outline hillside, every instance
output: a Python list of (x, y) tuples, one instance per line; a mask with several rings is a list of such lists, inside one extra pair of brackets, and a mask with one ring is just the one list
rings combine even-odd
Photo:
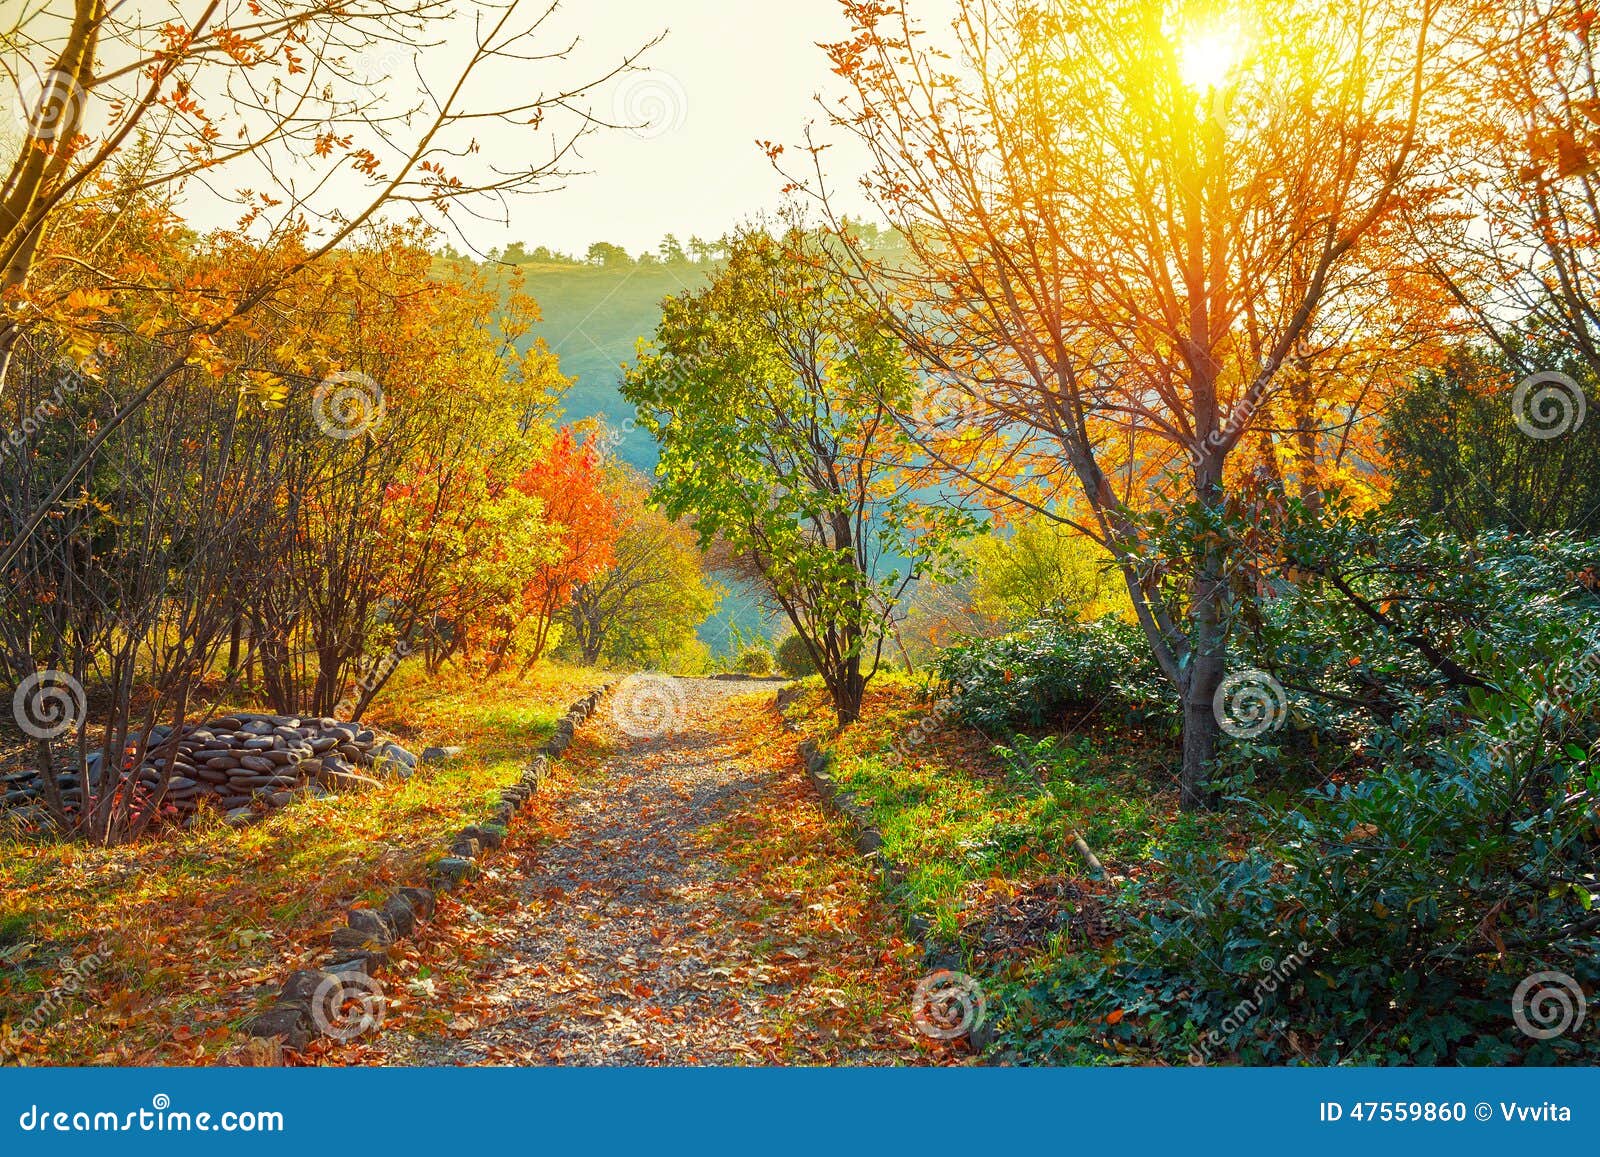
[[(620, 459), (650, 475), (657, 461), (657, 446), (648, 433), (631, 426), (632, 410), (619, 394), (623, 364), (636, 356), (638, 343), (654, 334), (664, 297), (701, 286), (716, 262), (628, 262), (601, 265), (560, 262), (529, 262), (520, 264), (524, 290), (538, 302), (542, 320), (532, 329), (524, 345), (541, 338), (559, 358), (562, 372), (574, 380), (562, 402), (567, 420), (602, 416), (621, 439), (615, 451)], [(767, 621), (750, 592), (724, 578), (723, 583), (730, 588), (718, 611), (699, 628), (698, 635), (714, 654), (728, 653), (736, 636), (771, 635), (780, 625)]]
[(541, 338), (559, 358), (563, 373), (575, 380), (564, 399), (564, 410), (569, 420), (601, 415), (623, 439), (617, 451), (619, 458), (649, 473), (655, 468), (656, 447), (649, 435), (626, 424), (633, 414), (618, 392), (623, 364), (636, 356), (638, 343), (654, 333), (664, 297), (701, 286), (712, 263), (620, 263), (605, 265), (530, 262), (519, 266), (523, 276), (523, 289), (537, 300), (543, 320), (531, 331), (528, 341)]

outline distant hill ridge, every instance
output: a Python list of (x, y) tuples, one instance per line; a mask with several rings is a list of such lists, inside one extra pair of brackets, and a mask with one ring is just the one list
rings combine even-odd
[(562, 400), (566, 418), (574, 420), (602, 415), (612, 428), (625, 435), (617, 450), (619, 458), (651, 474), (658, 456), (654, 440), (642, 430), (624, 430), (624, 422), (632, 417), (632, 408), (621, 398), (622, 365), (635, 359), (639, 342), (653, 336), (661, 315), (661, 302), (668, 296), (703, 287), (720, 263), (716, 260), (663, 262), (659, 260), (636, 261), (624, 255), (602, 264), (567, 260), (531, 260), (517, 264), (522, 276), (521, 290), (536, 300), (542, 317), (521, 344), (523, 349), (541, 337), (559, 359), (562, 373), (576, 380)]

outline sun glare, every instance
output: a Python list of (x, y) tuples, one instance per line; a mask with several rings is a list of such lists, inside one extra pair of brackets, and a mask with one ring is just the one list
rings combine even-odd
[(1193, 34), (1186, 39), (1180, 50), (1180, 73), (1185, 84), (1197, 90), (1209, 90), (1221, 87), (1242, 61), (1244, 55), (1242, 38), (1235, 30), (1214, 29)]

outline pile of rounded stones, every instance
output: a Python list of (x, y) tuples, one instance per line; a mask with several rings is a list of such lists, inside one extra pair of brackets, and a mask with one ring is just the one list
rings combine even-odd
[[(382, 778), (410, 779), (419, 760), (405, 748), (361, 725), (332, 719), (240, 713), (182, 726), (175, 739), (171, 727), (156, 726), (142, 758), (137, 747), (130, 750), (122, 777), (153, 797), (166, 785), (160, 801), (184, 819), (206, 802), (227, 812), (230, 822), (247, 822), (258, 814), (255, 803), (271, 808), (288, 805), (299, 791), (321, 794), (376, 788)], [(7, 807), (24, 807), (34, 804), (43, 793), (35, 771), (26, 771), (5, 777)], [(83, 789), (78, 776), (69, 772), (58, 777), (63, 804), (70, 813), (82, 805)], [(97, 782), (98, 753), (88, 757), (90, 786)]]

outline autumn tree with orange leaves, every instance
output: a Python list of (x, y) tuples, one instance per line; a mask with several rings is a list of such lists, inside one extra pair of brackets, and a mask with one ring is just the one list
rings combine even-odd
[[(1153, 505), (1189, 510), (1200, 524), (1217, 520), (1243, 474), (1258, 467), (1298, 470), (1314, 493), (1349, 409), (1319, 391), (1360, 386), (1310, 369), (1354, 334), (1372, 352), (1413, 312), (1407, 299), (1432, 292), (1421, 268), (1389, 265), (1403, 221), (1425, 211), (1434, 87), (1456, 35), (1439, 0), (1177, 6), (1158, 0), (1113, 0), (1108, 4), (964, 0), (947, 36), (920, 28), (917, 3), (844, 3), (852, 34), (827, 50), (848, 91), (831, 122), (863, 143), (873, 162), (864, 190), (905, 239), (904, 253), (881, 256), (853, 246), (847, 265), (939, 388), (968, 397), (971, 422), (919, 439), (936, 461), (1000, 503), (1083, 513), (1074, 523), (1114, 554), (1148, 639), (1183, 701), (1182, 802), (1202, 807), (1220, 732), (1212, 702), (1226, 672), (1229, 572), (1242, 561), (1224, 538), (1203, 538), (1177, 588), (1146, 564), (1141, 511)], [(775, 162), (840, 225), (819, 141), (798, 165), (772, 145)]]
[(558, 543), (554, 557), (530, 569), (517, 599), (499, 611), (498, 638), (490, 658), (490, 670), (501, 670), (519, 650), (525, 666), (537, 661), (553, 642), (560, 616), (570, 605), (575, 588), (594, 579), (612, 566), (620, 527), (617, 500), (607, 482), (602, 456), (593, 437), (578, 438), (570, 427), (563, 427), (538, 461), (512, 484), (516, 490), (537, 500), (544, 518), (557, 529)]
[[(0, 393), (17, 343), (35, 329), (64, 334), (81, 353), (137, 335), (163, 352), (134, 391), (105, 420), (72, 469), (0, 548), (0, 567), (7, 566), (91, 462), (106, 436), (191, 363), (220, 377), (232, 366), (219, 352), (230, 333), (249, 334), (251, 314), (373, 221), (394, 208), (448, 229), (454, 216), (504, 212), (505, 201), (559, 176), (574, 145), (597, 125), (583, 103), (594, 87), (634, 67), (637, 53), (575, 85), (517, 86), (511, 97), (495, 75), (531, 59), (564, 60), (572, 45), (542, 45), (555, 4), (481, 0), (462, 5), (438, 0), (192, 0), (167, 13), (103, 0), (66, 0), (20, 8), (0, 41), (0, 63), (25, 129), (0, 191)], [(172, 280), (168, 270), (132, 255), (121, 264), (101, 259), (96, 240), (72, 228), (86, 213), (101, 214), (131, 193), (171, 214), (174, 196), (196, 187), (239, 213), (231, 235), (285, 259), (249, 264), (250, 275), (203, 287)], [(476, 137), (489, 123), (512, 126), (531, 135), (524, 162), (480, 157)], [(442, 76), (414, 64), (454, 36), (467, 47), (458, 66)], [(116, 313), (126, 302), (135, 314), (163, 297), (174, 302), (172, 316), (135, 330)]]

